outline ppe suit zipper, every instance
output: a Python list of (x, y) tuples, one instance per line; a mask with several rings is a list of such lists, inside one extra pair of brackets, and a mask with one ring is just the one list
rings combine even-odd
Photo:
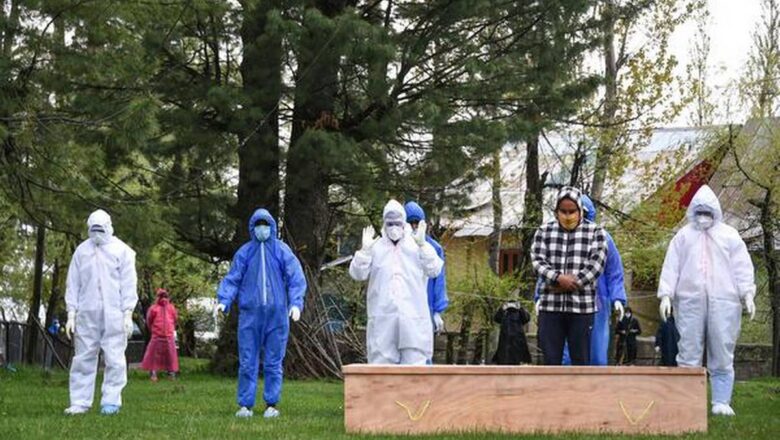
[(267, 305), (267, 294), (266, 279), (266, 275), (265, 248), (264, 243), (260, 243), (261, 251), (261, 271), (262, 297), (262, 301), (263, 306)]

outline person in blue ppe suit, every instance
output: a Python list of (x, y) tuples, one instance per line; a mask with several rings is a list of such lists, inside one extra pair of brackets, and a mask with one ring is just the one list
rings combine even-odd
[(55, 336), (59, 333), (60, 325), (60, 324), (57, 318), (53, 318), (51, 325), (48, 327), (47, 331), (48, 331), (50, 335)]
[[(429, 279), (427, 287), (428, 303), (435, 333), (444, 330), (444, 322), (441, 315), (447, 309), (449, 302), (446, 290), (445, 266), (443, 266), (441, 272), (437, 277)], [(415, 232), (420, 221), (426, 221), (426, 216), (424, 210), (415, 201), (409, 201), (404, 206), (407, 222), (409, 224)], [(429, 235), (426, 235), (426, 240), (435, 250), (437, 255), (446, 263), (444, 251), (441, 245)]]
[(278, 239), (276, 221), (266, 209), (257, 209), (251, 217), (249, 223), (250, 240), (238, 249), (234, 257), (230, 270), (219, 286), (217, 294), (217, 312), (227, 313), (234, 302), (238, 301), (239, 315), (238, 330), (239, 372), (237, 402), (240, 407), (236, 417), (252, 417), (256, 395), (260, 352), (264, 353), (263, 364), (264, 386), (263, 398), (267, 406), (263, 417), (270, 418), (280, 416), (276, 406), (280, 400), (283, 377), (283, 364), (289, 332), (289, 320), (298, 321), (303, 307), (307, 284), (301, 264), (288, 245)]
[[(620, 254), (611, 235), (605, 231), (607, 240), (607, 259), (604, 271), (597, 281), (597, 304), (598, 310), (594, 318), (593, 327), (591, 335), (590, 365), (603, 366), (608, 364), (608, 353), (610, 337), (610, 320), (613, 306), (619, 315), (619, 320), (623, 319), (625, 306), (627, 301), (624, 283), (624, 275), (622, 261)], [(582, 202), (586, 221), (595, 222), (596, 212), (595, 205), (587, 195), (582, 195)], [(572, 365), (567, 347), (564, 348), (563, 365)], [(537, 282), (535, 297), (535, 303), (539, 298), (539, 282)]]

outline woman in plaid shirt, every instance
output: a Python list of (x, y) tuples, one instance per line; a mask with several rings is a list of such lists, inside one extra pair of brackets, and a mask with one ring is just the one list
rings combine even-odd
[(580, 189), (564, 186), (558, 193), (555, 212), (556, 220), (541, 226), (535, 234), (531, 255), (534, 270), (541, 279), (539, 306), (539, 342), (546, 365), (561, 365), (564, 345), (568, 342), (573, 365), (589, 365), (590, 341), (594, 315), (597, 310), (596, 301), (596, 281), (604, 269), (607, 248), (605, 231), (595, 223), (583, 222), (583, 209)]

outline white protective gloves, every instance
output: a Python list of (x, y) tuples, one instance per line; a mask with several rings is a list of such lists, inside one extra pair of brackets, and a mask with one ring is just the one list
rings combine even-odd
[(745, 307), (750, 317), (750, 321), (754, 320), (756, 309), (755, 303), (754, 300), (754, 295), (750, 294), (745, 296)]
[(373, 226), (369, 225), (363, 229), (362, 238), (362, 244), (361, 251), (368, 253), (371, 249), (378, 239), (374, 230)]
[(133, 332), (132, 312), (133, 311), (129, 310), (124, 312), (124, 329), (126, 336), (127, 339), (131, 339)]
[(417, 245), (421, 247), (425, 244), (426, 240), (427, 225), (425, 221), (421, 220), (418, 224), (416, 231), (414, 231), (412, 236)]
[(436, 313), (433, 315), (434, 327), (434, 333), (438, 333), (444, 330), (444, 323), (443, 318), (442, 318), (440, 313)]
[(661, 319), (665, 322), (671, 314), (671, 298), (668, 296), (662, 296), (659, 308), (659, 312)]
[(616, 312), (618, 312), (618, 320), (621, 321), (623, 320), (624, 316), (625, 313), (623, 304), (619, 301), (615, 301), (613, 304), (613, 307)]
[(72, 339), (74, 332), (75, 334), (76, 311), (68, 311), (67, 321), (65, 325), (65, 333), (68, 338)]
[[(659, 308), (659, 312), (662, 320), (666, 321), (671, 314), (671, 299), (668, 295), (661, 298), (661, 302)], [(745, 307), (749, 316), (752, 321), (755, 317), (756, 308), (753, 295), (747, 295), (744, 300), (745, 302)]]
[[(298, 307), (292, 306), (289, 311), (289, 317), (295, 322), (299, 321), (301, 316), (301, 312)], [(213, 313), (215, 317), (219, 316), (221, 314), (226, 314), (226, 308), (224, 304), (219, 303), (215, 305)]]

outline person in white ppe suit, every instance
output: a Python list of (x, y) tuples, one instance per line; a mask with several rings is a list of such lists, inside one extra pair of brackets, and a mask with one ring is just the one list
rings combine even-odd
[(68, 270), (65, 300), (68, 313), (66, 334), (74, 340), (75, 351), (70, 370), (70, 406), (64, 411), (68, 415), (86, 413), (92, 406), (94, 394), (99, 352), (103, 350), (105, 365), (101, 403), (101, 414), (116, 414), (122, 405), (121, 393), (127, 382), (127, 371), (125, 350), (133, 329), (132, 313), (137, 303), (135, 253), (129, 246), (114, 236), (110, 217), (104, 210), (97, 210), (90, 215), (87, 222), (89, 238), (78, 246), (74, 253)]
[(663, 320), (668, 319), (673, 303), (675, 322), (680, 335), (677, 363), (682, 367), (701, 366), (706, 346), (708, 370), (710, 374), (712, 393), (712, 414), (735, 415), (730, 405), (734, 380), (734, 352), (740, 328), (743, 301), (752, 320), (755, 313), (754, 297), (756, 289), (754, 281), (754, 268), (746, 246), (736, 229), (723, 223), (721, 207), (715, 193), (706, 184), (697, 191), (687, 210), (688, 223), (673, 238), (667, 251), (659, 283), (658, 296), (661, 300), (660, 313)]
[(426, 224), (421, 220), (415, 233), (406, 222), (405, 210), (399, 202), (391, 199), (384, 208), (382, 238), (375, 238), (375, 231), (370, 225), (363, 230), (362, 249), (357, 251), (350, 265), (349, 272), (353, 279), (361, 281), (368, 280), (367, 303), (368, 316), (367, 331), (367, 355), (369, 364), (395, 364), (424, 365), (433, 356), (433, 330), (428, 300), (427, 287), (429, 278), (436, 278), (442, 269), (443, 262), (434, 249), (426, 240)]

